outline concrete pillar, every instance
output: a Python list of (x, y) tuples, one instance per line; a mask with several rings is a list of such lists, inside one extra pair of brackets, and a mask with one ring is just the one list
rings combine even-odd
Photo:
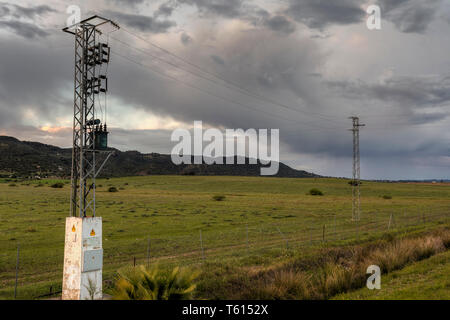
[(96, 217), (82, 218), (76, 217), (66, 217), (64, 261), (64, 266), (62, 296), (62, 300), (79, 300), (102, 299), (102, 270), (103, 260), (102, 237), (102, 217)]

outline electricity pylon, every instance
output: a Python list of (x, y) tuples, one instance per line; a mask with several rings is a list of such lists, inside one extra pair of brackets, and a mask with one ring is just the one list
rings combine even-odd
[(359, 128), (366, 125), (359, 123), (359, 117), (352, 116), (348, 118), (351, 119), (353, 124), (353, 128), (348, 130), (353, 131), (353, 168), (352, 191), (352, 221), (360, 221), (360, 160), (359, 137)]
[[(106, 123), (102, 125), (101, 120), (96, 118), (96, 96), (107, 91), (107, 76), (99, 73), (101, 65), (109, 63), (110, 48), (107, 44), (98, 42), (102, 32), (99, 28), (108, 25), (118, 29), (118, 25), (110, 20), (98, 16), (94, 16), (62, 30), (75, 36), (75, 62), (74, 95), (73, 142), (71, 181), (71, 197), (70, 216), (84, 217), (89, 216), (95, 216), (95, 179), (111, 154), (107, 149), (107, 133)], [(106, 159), (102, 159), (101, 154), (107, 154)], [(103, 164), (99, 165), (98, 160), (103, 161)]]
[(103, 250), (102, 243), (102, 217), (96, 217), (95, 191), (96, 187), (95, 182), (97, 176), (112, 153), (107, 146), (108, 131), (105, 123), (96, 117), (96, 98), (99, 94), (107, 92), (107, 79), (106, 74), (100, 74), (101, 68), (97, 68), (109, 62), (110, 47), (98, 40), (102, 32), (98, 27), (109, 25), (118, 28), (116, 24), (110, 20), (94, 16), (62, 30), (75, 36), (75, 69), (74, 92), (73, 144), (71, 180), (71, 191), (70, 216), (66, 218), (63, 279), (61, 299), (69, 300), (102, 299)]

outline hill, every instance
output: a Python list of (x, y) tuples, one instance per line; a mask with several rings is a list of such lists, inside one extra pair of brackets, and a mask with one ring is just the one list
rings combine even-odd
[[(176, 165), (172, 163), (170, 155), (154, 153), (144, 154), (137, 151), (129, 151), (123, 152), (114, 148), (114, 153), (102, 172), (101, 177), (113, 177), (145, 175), (216, 175), (239, 176), (259, 176), (262, 164), (248, 164), (248, 158), (245, 165), (228, 165), (186, 164)], [(12, 137), (0, 136), (0, 176), (35, 177), (35, 176), (46, 177), (54, 176), (63, 177), (70, 177), (72, 149), (53, 146), (36, 142), (22, 141)], [(280, 162), (277, 177), (293, 177), (297, 178), (312, 177), (317, 177), (317, 175), (304, 171), (293, 169)]]

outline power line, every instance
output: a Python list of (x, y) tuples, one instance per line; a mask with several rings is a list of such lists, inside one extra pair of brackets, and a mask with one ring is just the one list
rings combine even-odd
[[(322, 120), (336, 123), (337, 124), (343, 124), (334, 119), (329, 119), (330, 116), (325, 114), (307, 111), (303, 110), (275, 101), (245, 88), (240, 84), (225, 78), (217, 74), (211, 72), (197, 64), (193, 63), (186, 59), (130, 31), (123, 27), (122, 30), (142, 41), (175, 58), (191, 66), (205, 74), (206, 74), (224, 82), (225, 84), (221, 83), (214, 79), (212, 79), (176, 64), (141, 49), (135, 47), (116, 38), (113, 39), (130, 48), (152, 57), (158, 60), (168, 64), (176, 68), (180, 69), (205, 80), (212, 82), (217, 85), (221, 85), (231, 90), (236, 90), (243, 94), (277, 106), (310, 116), (317, 117)], [(392, 119), (393, 115), (380, 115), (372, 114), (370, 115), (362, 115), (366, 118), (372, 117), (377, 118), (388, 117)], [(369, 129), (378, 130), (387, 130), (392, 128), (372, 127)], [(392, 124), (398, 126), (404, 125), (407, 126), (412, 126), (415, 124), (405, 123)], [(405, 115), (397, 114), (399, 118), (403, 117)]]
[[(217, 74), (215, 74), (200, 66), (150, 41), (122, 27), (122, 30), (142, 41), (173, 57), (194, 68), (202, 73), (195, 72), (180, 65), (136, 47), (114, 37), (110, 37), (120, 43), (132, 49), (142, 53), (162, 62), (209, 82), (226, 88), (231, 90), (235, 90), (243, 94), (267, 103), (292, 111), (301, 113), (305, 115), (318, 118), (322, 120), (340, 124), (336, 119), (329, 119), (329, 115), (302, 110), (273, 100), (256, 93), (252, 92), (235, 82), (229, 80)], [(414, 126), (414, 124), (406, 123), (395, 124), (395, 127), (377, 127), (371, 126), (370, 130), (384, 130), (397, 129), (398, 126)], [(364, 115), (364, 117), (386, 117), (389, 115)], [(223, 84), (215, 79), (217, 79), (224, 82)], [(210, 76), (214, 78), (206, 77), (205, 74)], [(426, 125), (419, 125), (422, 127), (426, 127)]]
[(115, 55), (129, 61), (142, 67), (148, 68), (159, 75), (167, 78), (171, 80), (182, 84), (191, 88), (193, 88), (203, 93), (214, 97), (240, 106), (251, 110), (267, 114), (274, 117), (287, 121), (307, 126), (311, 126), (325, 130), (334, 129), (339, 130), (342, 128), (321, 127), (315, 124), (308, 122), (300, 122), (296, 120), (281, 117), (277, 114), (272, 113), (267, 111), (252, 107), (235, 100), (224, 97), (211, 92), (187, 82), (183, 81), (154, 68), (141, 62), (135, 60), (114, 51), (110, 51)]
[[(139, 36), (124, 28), (122, 30), (144, 42), (145, 42), (169, 55), (178, 59), (202, 72), (220, 80), (228, 84), (227, 88), (236, 90), (243, 94), (277, 106), (297, 112), (303, 113), (303, 114), (320, 118), (326, 121), (335, 122), (335, 119), (328, 119), (329, 115), (322, 114), (320, 113), (307, 111), (299, 109), (293, 107), (273, 100), (259, 94), (253, 92), (247, 89), (240, 84), (226, 79), (218, 74), (215, 74), (198, 65), (193, 63), (178, 55), (144, 38)], [(217, 84), (217, 82), (209, 78), (200, 75), (192, 71), (184, 69), (180, 66), (140, 49), (130, 45), (120, 40), (113, 38), (115, 40), (138, 51), (151, 56), (154, 58), (178, 68), (209, 81), (212, 81)]]

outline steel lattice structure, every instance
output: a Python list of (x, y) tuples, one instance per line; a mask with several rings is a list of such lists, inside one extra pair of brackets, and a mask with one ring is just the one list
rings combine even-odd
[[(107, 133), (106, 124), (102, 124), (100, 120), (96, 119), (96, 95), (107, 92), (107, 76), (99, 74), (99, 66), (109, 63), (109, 56), (110, 50), (107, 44), (99, 43), (99, 38), (102, 33), (98, 27), (109, 24), (118, 29), (116, 24), (110, 20), (97, 16), (93, 16), (74, 25), (63, 29), (63, 31), (73, 34), (75, 38), (75, 61), (74, 94), (73, 139), (72, 167), (71, 176), (71, 195), (70, 216), (84, 217), (89, 216), (95, 216), (95, 179), (105, 163), (111, 154), (106, 148), (106, 141), (101, 148), (100, 139), (107, 141)], [(103, 162), (100, 166), (99, 160)]]
[(366, 125), (359, 123), (359, 117), (353, 116), (348, 118), (351, 119), (353, 124), (353, 128), (349, 129), (353, 134), (353, 168), (352, 172), (353, 176), (352, 183), (352, 220), (356, 221), (360, 221), (360, 160), (359, 137), (359, 128)]

